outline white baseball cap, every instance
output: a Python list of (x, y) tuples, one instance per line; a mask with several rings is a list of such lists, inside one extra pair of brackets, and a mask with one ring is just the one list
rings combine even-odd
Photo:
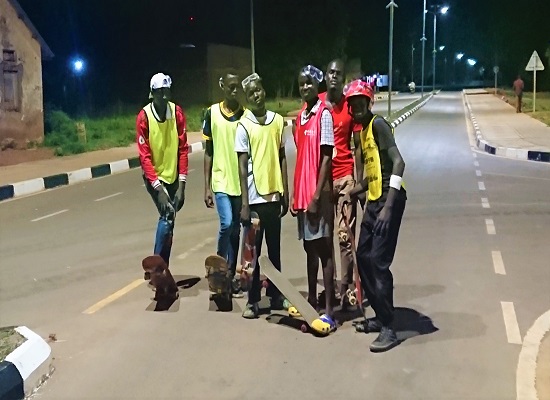
[(157, 73), (151, 78), (150, 83), (150, 89), (153, 90), (163, 88), (170, 88), (172, 83), (171, 77), (163, 73)]

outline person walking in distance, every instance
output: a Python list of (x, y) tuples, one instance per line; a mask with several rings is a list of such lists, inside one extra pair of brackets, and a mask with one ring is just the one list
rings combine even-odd
[(522, 80), (520, 75), (518, 75), (516, 80), (513, 83), (513, 89), (516, 96), (516, 112), (521, 114), (522, 110), (522, 101), (524, 86), (524, 81)]

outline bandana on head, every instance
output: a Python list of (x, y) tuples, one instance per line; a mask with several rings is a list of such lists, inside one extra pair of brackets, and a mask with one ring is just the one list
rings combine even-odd
[(324, 76), (322, 71), (314, 66), (310, 65), (306, 65), (308, 66), (303, 67), (300, 73), (310, 77), (315, 80), (319, 83), (322, 82)]
[(260, 76), (256, 73), (254, 73), (246, 77), (242, 82), (243, 91), (244, 90), (246, 91), (247, 88), (252, 82), (261, 80)]

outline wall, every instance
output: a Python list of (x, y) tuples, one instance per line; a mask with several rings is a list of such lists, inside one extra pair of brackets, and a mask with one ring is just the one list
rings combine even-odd
[(41, 49), (37, 40), (33, 39), (31, 33), (25, 24), (17, 15), (8, 0), (0, 0), (0, 79), (2, 75), (2, 51), (6, 49), (15, 50), (16, 54), (18, 67), (20, 71), (21, 93), (21, 105), (20, 112), (5, 111), (0, 108), (0, 141), (6, 138), (12, 138), (16, 140), (18, 147), (25, 147), (28, 141), (42, 141), (44, 136), (43, 99), (42, 71), (41, 62)]

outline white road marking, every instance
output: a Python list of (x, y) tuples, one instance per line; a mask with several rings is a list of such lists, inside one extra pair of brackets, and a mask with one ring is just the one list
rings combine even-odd
[(493, 219), (485, 219), (486, 226), (487, 230), (487, 233), (490, 235), (495, 235), (496, 233), (496, 231)]
[(484, 182), (480, 182), (482, 181), (478, 182), (478, 186), (479, 190), (483, 191), (486, 190)]
[(124, 192), (119, 192), (112, 194), (95, 200), (93, 200), (97, 202), (101, 201), (117, 196), (123, 193)]
[[(92, 314), (98, 311), (128, 293), (132, 290), (147, 282), (143, 279), (137, 279), (115, 292), (91, 306), (82, 313), (87, 314)], [(211, 237), (204, 240), (204, 241), (190, 249), (186, 252), (176, 257), (179, 259), (184, 259), (192, 253), (207, 245), (215, 240), (215, 238)]]
[(190, 254), (200, 249), (210, 243), (214, 241), (215, 238), (211, 237), (209, 237), (202, 242), (188, 250), (188, 251), (181, 254), (177, 256), (177, 259), (183, 260), (183, 259), (187, 258)]
[(536, 374), (537, 358), (539, 351), (541, 342), (546, 334), (550, 329), (550, 309), (538, 318), (525, 335), (519, 357), (516, 373), (516, 400), (538, 400), (536, 385)]
[(487, 198), (481, 198), (482, 207), (485, 208), (490, 208), (490, 206), (489, 202)]
[(474, 166), (479, 167), (479, 163), (480, 162), (476, 161), (474, 162)]
[(476, 176), (481, 177), (482, 175), (481, 171), (480, 170), (476, 170)]
[(506, 331), (508, 342), (511, 344), (522, 344), (522, 339), (520, 333), (519, 327), (513, 302), (502, 302), (501, 300), (501, 304), (503, 315)]
[(501, 253), (500, 251), (492, 251), (492, 257), (494, 268), (496, 274), (505, 275), (506, 275), (506, 273)]
[(31, 222), (35, 222), (51, 217), (61, 214), (68, 211), (68, 209), (63, 209), (65, 210), (58, 211), (41, 217), (31, 220)]

